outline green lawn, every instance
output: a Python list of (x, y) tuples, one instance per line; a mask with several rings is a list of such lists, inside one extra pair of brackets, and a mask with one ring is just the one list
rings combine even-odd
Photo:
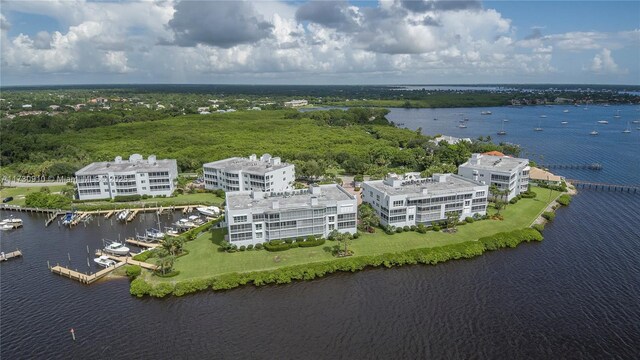
[[(29, 194), (34, 192), (38, 192), (44, 187), (36, 186), (34, 187), (16, 187), (4, 188), (0, 190), (0, 200), (10, 196), (14, 198), (14, 200), (6, 204), (12, 205), (25, 206), (25, 197)], [(47, 186), (52, 194), (61, 190), (66, 186), (64, 185), (57, 185), (55, 186)]]
[[(319, 261), (335, 259), (331, 254), (330, 247), (336, 245), (336, 242), (328, 241), (322, 246), (310, 248), (296, 248), (280, 252), (269, 252), (264, 250), (229, 253), (219, 252), (219, 246), (211, 241), (211, 234), (207, 233), (186, 244), (189, 254), (176, 260), (175, 268), (181, 272), (178, 276), (165, 279), (148, 276), (149, 280), (162, 281), (179, 281), (188, 279), (205, 278), (226, 273), (255, 271)], [(405, 232), (393, 235), (387, 235), (379, 229), (373, 234), (366, 234), (351, 242), (351, 249), (355, 252), (355, 256), (380, 254), (416, 248), (433, 247), (473, 240), (495, 233), (528, 227), (549, 204), (549, 190), (534, 188), (539, 197), (532, 199), (523, 199), (514, 205), (508, 205), (506, 209), (501, 211), (505, 220), (486, 220), (460, 226), (457, 233), (451, 234), (430, 231), (425, 234), (414, 232)], [(213, 239), (218, 244), (223, 238), (223, 230), (214, 230)], [(555, 200), (559, 193), (553, 192), (550, 200)]]
[(105, 201), (85, 202), (72, 205), (79, 210), (109, 209), (117, 208), (119, 209), (148, 206), (160, 206), (165, 207), (187, 205), (221, 205), (225, 200), (211, 193), (196, 193), (194, 194), (183, 194), (168, 198), (151, 198), (133, 202), (115, 202)]

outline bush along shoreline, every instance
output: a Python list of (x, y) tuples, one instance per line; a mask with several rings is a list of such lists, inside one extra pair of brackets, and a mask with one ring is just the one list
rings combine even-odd
[(397, 266), (418, 264), (433, 265), (450, 260), (467, 259), (482, 255), (486, 251), (492, 251), (507, 247), (512, 248), (523, 242), (542, 241), (543, 237), (540, 232), (532, 228), (526, 228), (508, 232), (504, 232), (481, 238), (476, 241), (470, 241), (438, 247), (414, 249), (401, 252), (367, 256), (358, 256), (291, 266), (268, 270), (243, 273), (232, 273), (224, 274), (205, 279), (197, 279), (181, 281), (176, 283), (164, 282), (154, 285), (139, 277), (131, 282), (130, 294), (139, 297), (147, 296), (162, 297), (169, 295), (180, 296), (208, 289), (217, 290), (226, 290), (249, 284), (260, 286), (271, 284), (286, 284), (296, 280), (311, 280), (336, 272), (356, 272), (367, 268), (384, 267), (389, 268)]

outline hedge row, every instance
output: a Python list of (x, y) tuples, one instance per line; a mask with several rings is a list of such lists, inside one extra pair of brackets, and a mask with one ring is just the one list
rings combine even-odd
[(272, 284), (285, 284), (297, 280), (309, 280), (339, 271), (346, 272), (353, 272), (361, 270), (367, 267), (391, 267), (412, 264), (435, 264), (449, 260), (470, 258), (478, 256), (489, 250), (493, 250), (504, 247), (515, 247), (519, 242), (542, 241), (542, 235), (534, 229), (528, 228), (505, 233), (500, 233), (473, 241), (432, 248), (413, 249), (402, 252), (368, 256), (359, 256), (314, 263), (298, 265), (269, 270), (245, 273), (229, 273), (207, 279), (191, 280), (184, 281), (174, 284), (163, 282), (154, 287), (139, 277), (131, 283), (130, 294), (140, 297), (147, 295), (160, 297), (170, 294), (180, 296), (209, 288), (216, 290), (230, 289), (251, 283), (257, 286)]
[(317, 240), (312, 240), (289, 242), (284, 242), (276, 240), (269, 242), (265, 242), (263, 245), (266, 250), (275, 252), (289, 250), (287, 249), (298, 247), (313, 247), (322, 245), (325, 243), (325, 239), (315, 239)]

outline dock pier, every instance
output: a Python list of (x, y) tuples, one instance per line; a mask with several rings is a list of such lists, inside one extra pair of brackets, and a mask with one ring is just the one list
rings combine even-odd
[(620, 192), (632, 194), (640, 193), (640, 185), (629, 185), (613, 184), (592, 182), (580, 180), (570, 179), (565, 180), (577, 188), (607, 191)]
[(141, 247), (147, 248), (151, 248), (152, 249), (160, 246), (160, 244), (156, 243), (146, 242), (134, 239), (135, 238), (128, 238), (124, 241), (127, 243), (135, 245)]
[(22, 253), (19, 249), (15, 250), (15, 251), (7, 253), (0, 253), (0, 261), (7, 261), (14, 258), (22, 257)]

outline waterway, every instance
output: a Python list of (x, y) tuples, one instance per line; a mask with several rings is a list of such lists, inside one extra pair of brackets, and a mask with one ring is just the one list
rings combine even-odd
[[(81, 271), (98, 270), (91, 264), (87, 267), (87, 251), (100, 247), (103, 240), (132, 235), (156, 224), (156, 216), (146, 215), (127, 225), (101, 220), (69, 229), (56, 225), (44, 228), (44, 215), (13, 214), (25, 220), (23, 229), (1, 233), (0, 250), (22, 249), (25, 257), (0, 264), (0, 359), (197, 359), (201, 358), (310, 359), (413, 358), (480, 359), (634, 359), (640, 352), (640, 195), (584, 190), (544, 229), (545, 241), (485, 254), (477, 258), (431, 266), (411, 266), (332, 275), (315, 281), (257, 288), (249, 286), (223, 292), (208, 291), (180, 298), (139, 299), (129, 296), (127, 279), (107, 280), (87, 287), (48, 272), (46, 261), (64, 263)], [(640, 118), (640, 111), (630, 106), (619, 107), (621, 118), (614, 120), (615, 107), (572, 108), (552, 107), (415, 110), (393, 109), (389, 119), (413, 129), (421, 127), (424, 133), (471, 137), (491, 135), (495, 139), (502, 119), (506, 117), (504, 141), (522, 144), (532, 159), (552, 163), (600, 162), (604, 167), (603, 171), (557, 170), (566, 177), (624, 184), (640, 184), (640, 131), (622, 135), (623, 123)], [(588, 135), (598, 120), (609, 119), (609, 128), (602, 125), (596, 138)], [(463, 111), (469, 119), (467, 129), (456, 128)], [(162, 226), (180, 216), (161, 216)], [(542, 121), (543, 132), (532, 131)], [(77, 340), (71, 340), (70, 328), (74, 328)], [(493, 111), (493, 115), (480, 116), (480, 111)], [(570, 121), (567, 127), (560, 126), (560, 121)]]

